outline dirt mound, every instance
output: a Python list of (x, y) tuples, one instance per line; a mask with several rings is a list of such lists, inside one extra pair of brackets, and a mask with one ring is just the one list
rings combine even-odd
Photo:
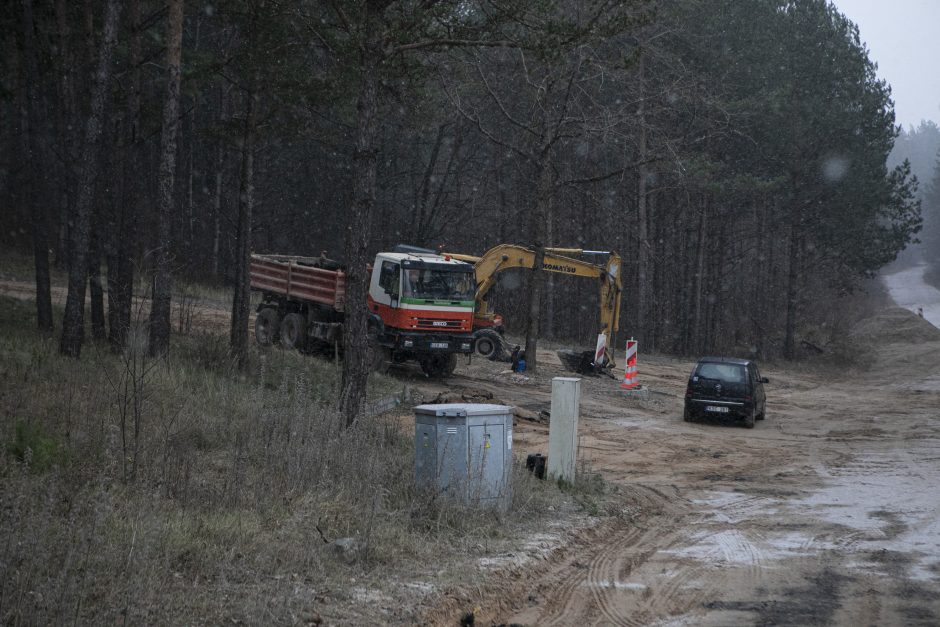
[(482, 403), (487, 404), (508, 405), (486, 390), (454, 386), (448, 391), (441, 392), (435, 397), (426, 403), (431, 404), (470, 403)]
[(502, 401), (487, 390), (462, 387), (455, 387), (447, 391), (441, 392), (427, 402), (429, 404), (472, 403), (480, 403), (502, 405), (510, 407), (515, 417), (533, 422), (544, 423), (548, 421), (548, 412), (541, 412), (537, 413)]
[(940, 342), (940, 330), (922, 318), (906, 309), (898, 307), (893, 307), (884, 310), (873, 316), (862, 320), (853, 327), (850, 333), (852, 342), (879, 345), (894, 344), (899, 343), (918, 344), (926, 342)]
[(843, 348), (843, 355), (861, 369), (879, 373), (880, 381), (909, 382), (922, 379), (924, 373), (940, 369), (940, 329), (908, 310), (898, 307), (893, 307), (884, 310), (873, 316), (862, 320), (853, 327)]

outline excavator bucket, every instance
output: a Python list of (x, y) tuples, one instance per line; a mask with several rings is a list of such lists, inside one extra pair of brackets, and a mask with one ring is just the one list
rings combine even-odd
[(605, 359), (605, 365), (595, 363), (594, 356), (594, 352), (589, 350), (582, 351), (566, 350), (559, 350), (555, 352), (566, 370), (584, 375), (595, 376), (602, 374), (609, 374), (610, 362)]

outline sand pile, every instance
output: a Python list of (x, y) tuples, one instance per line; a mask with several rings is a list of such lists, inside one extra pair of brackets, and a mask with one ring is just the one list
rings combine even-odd
[(862, 320), (854, 326), (850, 332), (850, 337), (853, 342), (859, 343), (881, 345), (903, 343), (918, 344), (926, 342), (940, 342), (940, 330), (922, 318), (906, 309), (898, 307), (893, 307), (884, 310), (873, 316)]
[(855, 365), (871, 372), (878, 372), (878, 382), (893, 381), (904, 382), (921, 381), (931, 373), (940, 372), (940, 330), (910, 311), (899, 307), (892, 307), (857, 323), (850, 332), (843, 355), (850, 358)]

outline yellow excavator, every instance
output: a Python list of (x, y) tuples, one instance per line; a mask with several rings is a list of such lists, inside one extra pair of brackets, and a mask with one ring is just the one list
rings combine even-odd
[[(621, 279), (621, 257), (612, 251), (598, 251), (573, 248), (546, 248), (542, 267), (544, 271), (598, 280), (599, 298), (599, 332), (606, 337), (604, 358), (597, 364), (591, 350), (591, 360), (595, 366), (610, 368), (615, 365), (613, 353), (616, 332), (619, 328), (622, 286)], [(474, 332), (476, 339), (476, 353), (495, 360), (503, 353), (502, 316), (489, 311), (486, 297), (496, 281), (498, 273), (511, 268), (533, 268), (535, 264), (535, 250), (518, 245), (502, 244), (492, 248), (481, 256), (452, 253), (443, 253), (457, 259), (474, 264), (476, 282)], [(594, 263), (571, 256), (606, 256), (606, 263)]]

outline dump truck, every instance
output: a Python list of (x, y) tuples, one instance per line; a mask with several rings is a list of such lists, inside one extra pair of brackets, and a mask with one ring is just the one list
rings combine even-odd
[[(392, 252), (379, 252), (369, 270), (370, 278), (368, 297), (370, 347), (375, 370), (386, 371), (391, 364), (416, 361), (427, 376), (440, 377), (454, 372), (458, 354), (471, 355), (474, 350), (473, 327), (475, 283), (473, 266), (449, 256), (401, 245)], [(342, 351), (342, 328), (346, 307), (345, 274), (341, 265), (323, 256), (312, 257), (252, 254), (250, 269), (250, 287), (261, 294), (255, 325), (256, 340), (262, 347), (278, 343), (284, 348), (305, 350), (332, 346), (337, 353)]]

